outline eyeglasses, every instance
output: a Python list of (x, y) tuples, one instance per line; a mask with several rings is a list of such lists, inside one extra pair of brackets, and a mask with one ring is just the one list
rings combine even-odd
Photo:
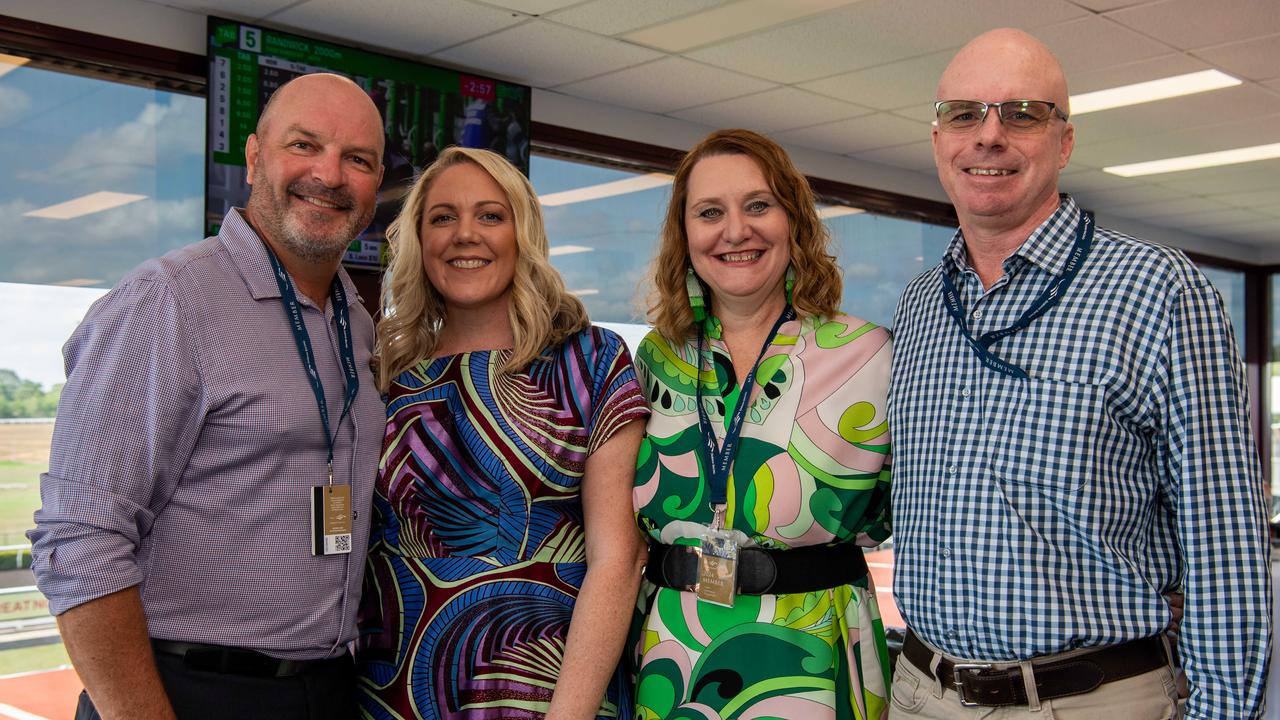
[(1055, 114), (1065, 122), (1068, 118), (1053, 102), (1036, 100), (1009, 100), (995, 103), (967, 100), (946, 100), (935, 103), (938, 129), (947, 132), (961, 133), (972, 131), (984, 122), (989, 109), (995, 108), (1001, 122), (1008, 131), (1025, 133), (1040, 131)]

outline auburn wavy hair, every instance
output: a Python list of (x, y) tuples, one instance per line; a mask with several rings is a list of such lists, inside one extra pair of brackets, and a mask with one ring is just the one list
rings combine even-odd
[[(689, 177), (696, 164), (706, 157), (735, 154), (748, 156), (760, 167), (770, 190), (786, 213), (790, 232), (790, 262), (794, 277), (792, 304), (799, 316), (829, 317), (837, 313), (842, 296), (842, 278), (836, 259), (830, 251), (831, 237), (817, 212), (815, 196), (806, 178), (795, 166), (783, 148), (767, 137), (747, 129), (722, 129), (711, 133), (686, 154), (676, 169), (671, 198), (662, 227), (659, 248), (652, 269), (653, 286), (647, 301), (647, 320), (669, 341), (678, 343), (693, 337), (697, 330), (689, 302), (686, 279), (690, 264), (687, 229), (685, 224)], [(708, 307), (713, 310), (713, 298), (707, 297)]]
[(394, 377), (435, 353), (441, 331), (448, 321), (444, 299), (428, 280), (423, 263), (420, 232), (428, 190), (446, 169), (464, 163), (473, 163), (487, 172), (503, 190), (512, 209), (517, 249), (517, 259), (508, 314), (514, 337), (513, 353), (502, 370), (510, 373), (524, 368), (547, 349), (561, 344), (566, 338), (590, 325), (585, 306), (577, 297), (569, 293), (549, 259), (549, 244), (539, 202), (529, 180), (502, 156), (488, 150), (449, 147), (419, 177), (405, 200), (402, 210), (387, 232), (391, 258), (384, 279), (374, 355), (379, 388), (385, 393)]

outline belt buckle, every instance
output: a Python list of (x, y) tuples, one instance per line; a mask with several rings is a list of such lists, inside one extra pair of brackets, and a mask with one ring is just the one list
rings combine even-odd
[(700, 585), (698, 571), (702, 554), (702, 548), (698, 545), (693, 546), (682, 546), (685, 552), (693, 555), (696, 559), (694, 563), (695, 568), (693, 578), (693, 582), (684, 586), (683, 590), (687, 592), (698, 593)]
[(976, 672), (984, 670), (990, 670), (994, 667), (992, 663), (954, 663), (952, 666), (952, 684), (956, 690), (960, 704), (965, 707), (976, 707), (982, 704), (968, 701), (966, 694), (966, 687), (963, 680), (964, 676), (964, 671)]

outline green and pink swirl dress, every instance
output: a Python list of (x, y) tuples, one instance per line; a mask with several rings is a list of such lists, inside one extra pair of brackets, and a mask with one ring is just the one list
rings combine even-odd
[[(888, 537), (889, 441), (885, 406), (890, 363), (890, 340), (886, 329), (843, 314), (825, 321), (810, 317), (784, 323), (760, 364), (729, 483), (726, 526), (739, 533), (739, 544), (783, 548), (847, 542), (873, 543)], [(875, 589), (869, 576), (860, 582), (807, 593), (737, 597), (733, 609), (702, 602), (692, 593), (645, 584), (639, 607), (644, 616), (637, 641), (637, 719), (678, 718), (682, 720), (880, 718), (886, 707), (889, 665)], [(693, 340), (674, 347), (654, 331), (645, 338), (637, 354), (638, 377), (652, 409), (637, 465), (634, 503), (641, 528), (653, 539), (670, 544), (696, 544), (711, 520), (695, 400), (695, 382), (703, 383), (703, 401), (721, 442), (740, 387), (714, 317), (704, 323), (711, 344), (698, 361)]]

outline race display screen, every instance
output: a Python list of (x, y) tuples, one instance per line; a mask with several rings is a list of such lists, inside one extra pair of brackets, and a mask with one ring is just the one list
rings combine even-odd
[(317, 72), (331, 72), (349, 77), (368, 93), (383, 117), (386, 140), (384, 171), (374, 223), (350, 245), (343, 262), (349, 266), (377, 268), (386, 264), (385, 230), (396, 216), (414, 178), (448, 146), (457, 145), (490, 149), (503, 155), (527, 175), (529, 166), (530, 88), (212, 16), (208, 25), (209, 82), (208, 91), (206, 202), (206, 233), (215, 234), (230, 207), (244, 207), (249, 195), (244, 154), (246, 139), (253, 133), (260, 112), (275, 89), (297, 76)]

